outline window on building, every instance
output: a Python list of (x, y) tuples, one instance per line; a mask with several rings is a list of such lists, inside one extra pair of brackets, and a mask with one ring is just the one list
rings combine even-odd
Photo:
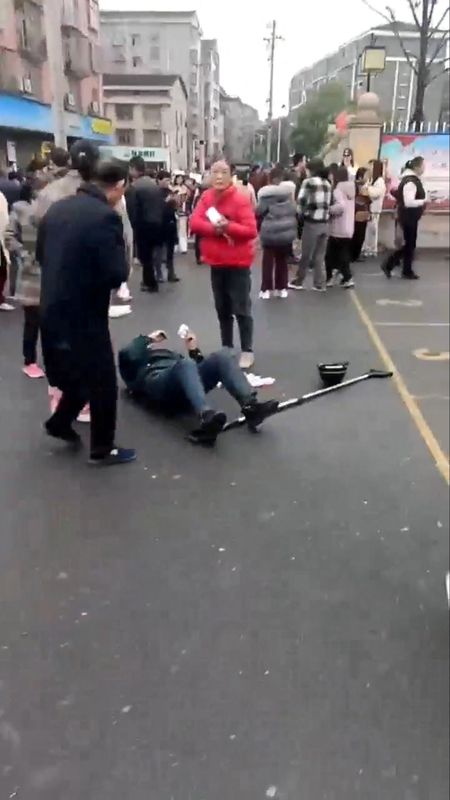
[(134, 68), (138, 68), (142, 66), (142, 58), (140, 57), (133, 57), (132, 62), (133, 69)]
[(131, 43), (132, 47), (136, 47), (140, 45), (140, 35), (138, 34), (132, 34), (131, 37)]
[(21, 24), (21, 43), (22, 47), (26, 49), (28, 46), (28, 35), (26, 19), (22, 17)]
[(150, 48), (150, 57), (151, 61), (159, 61), (160, 59), (160, 47), (157, 45), (152, 45)]
[(95, 30), (98, 30), (98, 5), (96, 0), (87, 0), (88, 19), (88, 23), (89, 27)]
[(190, 49), (190, 63), (193, 65), (198, 65), (199, 58), (197, 49)]
[(157, 128), (161, 127), (161, 109), (158, 107), (145, 106), (143, 110), (143, 116), (145, 123), (149, 124), (153, 128)]
[(152, 44), (156, 44), (159, 43), (160, 39), (160, 35), (159, 33), (155, 33), (150, 36), (150, 41)]
[(119, 145), (135, 145), (135, 131), (131, 129), (117, 129), (116, 132), (117, 140)]
[(117, 120), (124, 121), (129, 121), (133, 120), (134, 116), (134, 106), (130, 104), (115, 104), (115, 112)]
[(144, 147), (161, 147), (162, 135), (160, 130), (143, 130), (144, 140)]

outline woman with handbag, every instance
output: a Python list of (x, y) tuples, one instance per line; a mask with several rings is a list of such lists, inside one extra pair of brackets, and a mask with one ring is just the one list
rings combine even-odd
[(355, 222), (354, 231), (351, 243), (351, 261), (354, 262), (360, 260), (362, 248), (364, 243), (368, 223), (370, 219), (370, 206), (371, 202), (366, 184), (367, 182), (367, 169), (362, 167), (357, 170), (355, 178), (356, 189), (355, 208)]

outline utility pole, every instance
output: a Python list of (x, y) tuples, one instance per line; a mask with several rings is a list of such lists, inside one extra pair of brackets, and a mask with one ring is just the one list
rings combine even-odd
[(277, 35), (277, 25), (276, 20), (273, 20), (271, 24), (271, 35), (264, 40), (269, 44), (270, 79), (269, 86), (268, 109), (266, 151), (266, 159), (269, 163), (271, 160), (272, 134), (273, 110), (273, 95), (274, 73), (275, 47), (277, 41), (282, 39), (282, 37)]
[(53, 3), (44, 3), (44, 17), (47, 47), (49, 68), (49, 75), (52, 94), (52, 108), (54, 141), (56, 146), (67, 147), (64, 101), (65, 86), (64, 81), (64, 61), (61, 26), (62, 20), (62, 0), (54, 0)]

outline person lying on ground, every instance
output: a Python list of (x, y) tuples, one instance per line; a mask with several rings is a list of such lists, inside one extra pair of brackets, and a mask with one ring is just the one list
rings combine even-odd
[(119, 353), (119, 371), (130, 393), (156, 410), (172, 415), (192, 411), (198, 416), (199, 424), (188, 436), (190, 441), (197, 444), (213, 445), (226, 423), (226, 415), (221, 411), (215, 411), (208, 402), (206, 395), (220, 383), (239, 404), (250, 428), (256, 428), (269, 416), (277, 412), (278, 402), (274, 400), (260, 402), (255, 391), (251, 387), (245, 375), (241, 370), (233, 353), (226, 349), (204, 357), (199, 348), (195, 334), (190, 332), (185, 340), (188, 358), (166, 346), (167, 336), (162, 330), (148, 335), (140, 335)]

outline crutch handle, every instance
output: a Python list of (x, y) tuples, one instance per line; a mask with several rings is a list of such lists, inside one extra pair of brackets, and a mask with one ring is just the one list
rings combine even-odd
[(389, 378), (393, 376), (393, 372), (391, 371), (382, 370), (378, 369), (370, 369), (368, 375), (372, 378)]

